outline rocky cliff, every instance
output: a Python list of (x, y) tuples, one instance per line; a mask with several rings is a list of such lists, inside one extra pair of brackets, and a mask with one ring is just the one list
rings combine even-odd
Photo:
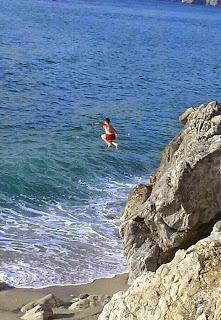
[(105, 308), (99, 320), (123, 319), (158, 320), (221, 319), (220, 307), (218, 303), (218, 294), (221, 290), (220, 282), (221, 250), (221, 231), (219, 220), (221, 220), (221, 106), (216, 102), (210, 102), (209, 104), (187, 109), (180, 117), (180, 121), (184, 124), (184, 128), (169, 144), (162, 153), (160, 167), (151, 175), (149, 184), (136, 186), (129, 196), (123, 215), (123, 221), (120, 232), (124, 246), (124, 250), (128, 263), (131, 288), (125, 293), (117, 293)]
[(124, 251), (128, 261), (130, 280), (133, 280), (145, 271), (154, 271), (163, 263), (170, 261), (178, 249), (186, 248), (209, 235), (215, 222), (221, 219), (221, 106), (215, 102), (211, 102), (207, 106), (203, 105), (197, 108), (190, 108), (180, 117), (180, 121), (185, 124), (184, 129), (173, 139), (162, 153), (160, 168), (150, 176), (150, 184), (137, 186), (132, 192), (128, 199), (123, 217), (123, 223), (120, 231), (124, 245)]
[(145, 272), (135, 280), (133, 284), (127, 292), (120, 292), (114, 295), (111, 301), (105, 307), (98, 319), (101, 320), (195, 320), (221, 320), (221, 223), (219, 222), (215, 227), (211, 235), (207, 238), (198, 242), (197, 244), (185, 250), (180, 250), (176, 253), (175, 257), (170, 263), (163, 265), (155, 272)]

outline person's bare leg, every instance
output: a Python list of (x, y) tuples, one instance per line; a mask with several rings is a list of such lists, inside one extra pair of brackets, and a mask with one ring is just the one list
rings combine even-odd
[(119, 144), (115, 142), (113, 142), (111, 143), (115, 146), (116, 150), (119, 150)]
[(106, 134), (103, 134), (102, 133), (101, 138), (108, 146), (108, 148), (110, 148), (112, 143), (111, 143), (107, 140), (106, 139)]

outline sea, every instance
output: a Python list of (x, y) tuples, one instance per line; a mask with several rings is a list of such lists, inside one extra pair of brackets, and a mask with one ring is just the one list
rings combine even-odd
[[(214, 100), (221, 100), (221, 9), (207, 6), (185, 5), (177, 2), (136, 0), (0, 0), (0, 278), (13, 286), (24, 287), (37, 287), (55, 284), (82, 283), (98, 278), (124, 272), (127, 268), (118, 231), (120, 220), (128, 194), (136, 184), (148, 182), (149, 175), (159, 164), (161, 151), (181, 128), (178, 117), (188, 107)], [(94, 127), (93, 122), (100, 122), (108, 116), (118, 132), (119, 152), (112, 148), (108, 149), (100, 137), (103, 131), (102, 127)]]

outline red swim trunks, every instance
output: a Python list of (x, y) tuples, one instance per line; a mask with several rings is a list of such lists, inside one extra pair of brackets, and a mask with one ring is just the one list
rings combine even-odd
[(115, 138), (115, 134), (106, 134), (106, 139), (109, 143), (110, 142), (114, 141), (116, 137)]

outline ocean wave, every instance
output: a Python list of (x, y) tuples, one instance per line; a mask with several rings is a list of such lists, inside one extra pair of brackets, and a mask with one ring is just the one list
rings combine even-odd
[(125, 183), (109, 179), (108, 183), (101, 182), (94, 185), (80, 182), (95, 195), (79, 205), (74, 205), (70, 202), (52, 202), (42, 201), (40, 206), (33, 206), (33, 199), (20, 200), (14, 199), (13, 209), (1, 208), (0, 222), (2, 226), (0, 232), (1, 254), (4, 258), (1, 264), (1, 277), (12, 285), (21, 286), (42, 286), (57, 283), (78, 283), (88, 281), (95, 277), (109, 275), (114, 273), (126, 271), (126, 268), (118, 235), (119, 217), (126, 195), (133, 185), (141, 180), (138, 178)]

